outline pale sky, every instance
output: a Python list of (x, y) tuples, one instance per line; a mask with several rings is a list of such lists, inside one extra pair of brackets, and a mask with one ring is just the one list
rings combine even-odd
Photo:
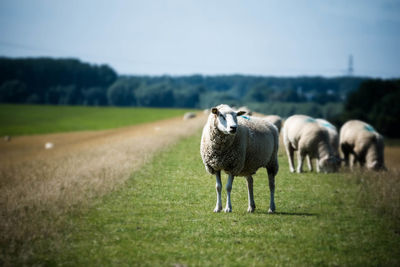
[(269, 1), (253, 0), (242, 1), (230, 0), (178, 0), (166, 1), (80, 0), (0, 0), (0, 56), (15, 57), (35, 57), (44, 56), (61, 58), (72, 57), (94, 64), (108, 64), (120, 74), (158, 75), (219, 74), (244, 74), (274, 76), (320, 75), (329, 77), (347, 74), (349, 54), (354, 56), (354, 75), (388, 78), (400, 76), (400, 0), (273, 0)]

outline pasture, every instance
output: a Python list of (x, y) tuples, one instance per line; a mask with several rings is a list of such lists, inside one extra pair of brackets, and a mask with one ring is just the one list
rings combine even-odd
[(29, 264), (88, 266), (103, 265), (184, 266), (240, 266), (293, 265), (298, 266), (321, 265), (359, 266), (398, 265), (400, 260), (400, 238), (398, 226), (391, 217), (366, 207), (362, 192), (362, 181), (355, 177), (361, 173), (318, 174), (314, 173), (293, 174), (289, 173), (286, 155), (281, 150), (279, 156), (280, 170), (276, 178), (276, 214), (268, 214), (268, 183), (265, 170), (260, 170), (255, 177), (254, 189), (257, 208), (254, 214), (247, 214), (247, 197), (246, 184), (244, 178), (236, 178), (233, 185), (232, 197), (233, 213), (229, 214), (212, 212), (215, 205), (215, 179), (205, 172), (199, 154), (200, 132), (160, 153), (140, 170), (132, 174), (130, 179), (117, 190), (102, 198), (98, 198), (89, 209), (76, 209), (67, 216), (63, 227), (58, 233), (57, 238), (41, 240), (35, 243)]
[(182, 115), (189, 110), (185, 109), (142, 108), (101, 107), (65, 106), (35, 105), (16, 105), (0, 104), (0, 136), (9, 135), (13, 136), (65, 132), (109, 129), (146, 123)]
[[(72, 146), (68, 142), (62, 148), (56, 143), (55, 149), (37, 154), (33, 148), (31, 157), (16, 163), (4, 156), (0, 168), (0, 209), (1, 214), (0, 265), (56, 265), (79, 266), (111, 265), (176, 266), (254, 266), (285, 265), (398, 266), (400, 262), (400, 170), (400, 148), (397, 141), (391, 141), (385, 151), (386, 161), (389, 171), (384, 173), (352, 172), (346, 170), (333, 174), (319, 174), (307, 172), (300, 174), (289, 173), (287, 158), (281, 145), (279, 153), (280, 170), (276, 178), (276, 214), (268, 214), (269, 191), (266, 171), (261, 169), (254, 178), (254, 191), (257, 210), (252, 214), (247, 214), (247, 191), (245, 178), (235, 178), (232, 194), (233, 214), (213, 213), (216, 199), (215, 179), (205, 172), (199, 153), (201, 127), (205, 120), (201, 117), (185, 122), (181, 118), (158, 121), (169, 116), (181, 116), (186, 110), (131, 109), (68, 107), (47, 107), (0, 105), (1, 118), (4, 128), (14, 129), (14, 135), (22, 135), (66, 131), (102, 129), (137, 124), (146, 119), (146, 124), (91, 134), (83, 133), (84, 138)], [(17, 140), (31, 137), (17, 137), (3, 146), (13, 145)], [(9, 114), (14, 114), (15, 123), (9, 122)], [(64, 135), (69, 140), (79, 134)], [(57, 115), (63, 108), (67, 110), (61, 115)], [(81, 129), (72, 128), (77, 123)], [(223, 189), (223, 204), (226, 198)], [(226, 183), (225, 173), (222, 180)]]

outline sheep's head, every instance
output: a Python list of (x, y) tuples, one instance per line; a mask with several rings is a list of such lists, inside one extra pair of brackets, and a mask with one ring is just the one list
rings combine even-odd
[(324, 157), (326, 158), (321, 158), (318, 162), (321, 172), (329, 173), (336, 172), (338, 169), (341, 160), (335, 157)]
[(245, 112), (243, 111), (239, 111), (237, 112), (233, 110), (230, 106), (222, 104), (218, 106), (211, 109), (211, 111), (214, 115), (216, 120), (216, 125), (219, 131), (220, 131), (225, 134), (233, 135), (235, 134), (238, 127), (237, 120), (237, 116), (239, 116), (245, 114)]

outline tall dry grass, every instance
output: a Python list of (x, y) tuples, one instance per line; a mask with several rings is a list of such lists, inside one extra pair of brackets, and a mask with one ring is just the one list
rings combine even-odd
[(69, 140), (65, 140), (67, 145), (63, 147), (55, 145), (55, 151), (47, 155), (41, 153), (33, 154), (17, 161), (15, 156), (12, 160), (7, 161), (4, 155), (0, 164), (0, 265), (13, 265), (26, 264), (34, 253), (34, 243), (49, 238), (56, 239), (59, 234), (66, 229), (68, 214), (82, 212), (93, 203), (93, 200), (119, 187), (130, 177), (131, 173), (151, 158), (155, 152), (175, 142), (181, 138), (195, 133), (203, 124), (203, 118), (183, 122), (180, 118), (125, 130), (119, 130), (95, 140), (88, 140), (84, 136), (83, 143), (71, 147)]
[(359, 198), (361, 205), (371, 210), (379, 215), (387, 216), (393, 220), (396, 231), (400, 232), (400, 146), (389, 146), (385, 148), (385, 163), (387, 167), (387, 171), (376, 172), (356, 169), (353, 173), (349, 174), (352, 179), (356, 179), (360, 186), (360, 194)]

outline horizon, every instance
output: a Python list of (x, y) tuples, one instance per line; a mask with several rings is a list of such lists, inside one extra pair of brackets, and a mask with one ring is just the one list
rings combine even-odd
[(74, 58), (86, 63), (98, 65), (105, 64), (114, 69), (119, 75), (150, 76), (223, 76), (234, 75), (272, 77), (321, 77), (328, 78), (349, 76), (349, 57), (353, 58), (353, 77), (400, 78), (400, 15), (400, 3), (393, 0), (375, 1), (365, 1), (357, 0), (350, 3), (344, 0), (324, 2), (313, 0), (303, 4), (296, 1), (257, 1), (250, 3), (239, 1), (204, 2), (186, 1), (153, 1), (144, 3), (137, 1), (80, 1), (58, 2), (39, 0), (34, 2), (21, 0), (6, 0), (0, 2), (0, 56), (12, 58)]

